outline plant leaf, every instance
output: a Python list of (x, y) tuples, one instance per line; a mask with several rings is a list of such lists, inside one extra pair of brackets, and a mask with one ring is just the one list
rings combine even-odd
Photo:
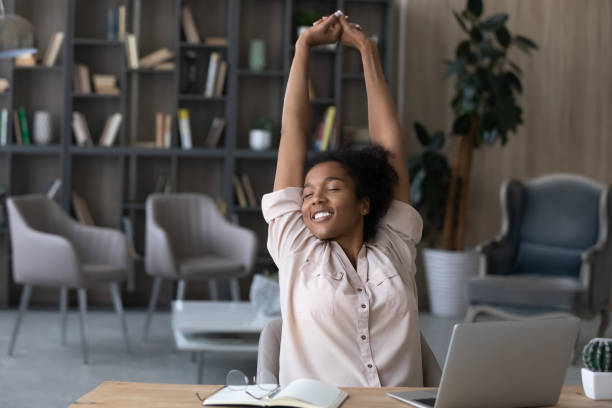
[(509, 32), (505, 27), (502, 27), (495, 31), (495, 33), (496, 37), (499, 43), (505, 48), (509, 46), (511, 42), (511, 36)]
[(416, 133), (416, 135), (419, 141), (423, 146), (428, 147), (431, 143), (431, 138), (428, 132), (424, 126), (420, 123), (415, 121), (413, 125)]
[(410, 183), (411, 198), (414, 205), (417, 206), (419, 205), (423, 196), (422, 191), (423, 181), (425, 180), (426, 174), (425, 170), (421, 168), (414, 176)]
[(467, 57), (470, 52), (470, 43), (468, 40), (464, 40), (466, 41), (462, 41), (457, 47), (455, 53), (457, 58), (466, 58), (467, 60)]
[(453, 133), (457, 135), (463, 135), (467, 133), (470, 129), (471, 120), (470, 119), (470, 115), (468, 114), (464, 114), (455, 119), (453, 123)]
[(444, 132), (442, 131), (438, 131), (432, 135), (431, 140), (430, 149), (436, 151), (440, 149), (441, 149), (444, 144), (445, 140)]
[(453, 9), (453, 14), (455, 17), (462, 30), (468, 34), (469, 34), (469, 31), (463, 20), (463, 18), (454, 10)]
[(480, 17), (483, 11), (483, 4), (482, 0), (468, 0), (467, 7), (468, 10), (476, 17)]
[(509, 71), (505, 75), (510, 85), (511, 86), (520, 93), (522, 92), (522, 85), (520, 80), (514, 73)]
[(538, 45), (528, 38), (520, 35), (516, 35), (513, 39), (514, 44), (516, 44), (520, 49), (526, 53), (528, 53), (532, 49), (538, 49)]
[(500, 13), (494, 15), (490, 17), (481, 24), (480, 25), (481, 30), (496, 31), (501, 28), (502, 28), (508, 19), (508, 14), (504, 13)]
[(517, 75), (522, 75), (522, 69), (515, 63), (511, 61), (509, 63), (510, 67), (514, 70)]
[(456, 74), (460, 72), (464, 69), (465, 65), (465, 61), (460, 58), (450, 63), (447, 69), (446, 76), (447, 77), (449, 77)]
[(474, 27), (470, 32), (470, 36), (473, 41), (477, 42), (481, 42), (483, 39), (483, 35), (481, 31), (478, 28)]

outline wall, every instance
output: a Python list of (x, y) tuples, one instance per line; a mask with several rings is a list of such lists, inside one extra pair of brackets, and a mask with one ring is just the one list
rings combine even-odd
[[(519, 102), (524, 110), (524, 123), (516, 134), (511, 134), (509, 143), (504, 147), (483, 148), (475, 153), (468, 218), (468, 245), (472, 246), (497, 234), (500, 228), (499, 187), (506, 178), (530, 178), (553, 172), (569, 172), (581, 174), (606, 183), (612, 182), (612, 141), (610, 137), (612, 122), (609, 118), (612, 105), (611, 57), (612, 22), (612, 2), (605, 0), (485, 0), (485, 15), (503, 11), (510, 15), (509, 26), (512, 33), (520, 33), (533, 39), (541, 48), (529, 57), (515, 49), (511, 57), (522, 67), (524, 92)], [(450, 11), (464, 9), (466, 0), (406, 0), (403, 9), (406, 14), (405, 69), (405, 82), (402, 88), (405, 102), (401, 114), (410, 153), (419, 150), (412, 129), (412, 121), (419, 120), (430, 129), (449, 129), (452, 116), (449, 102), (453, 94), (452, 81), (444, 80), (442, 60), (451, 58), (462, 34)]]

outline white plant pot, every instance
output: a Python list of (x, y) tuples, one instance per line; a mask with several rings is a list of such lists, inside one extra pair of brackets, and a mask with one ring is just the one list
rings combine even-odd
[(249, 144), (251, 149), (256, 150), (265, 150), (270, 148), (271, 144), (272, 137), (271, 132), (267, 130), (257, 129), (251, 129), (249, 133)]
[(434, 315), (447, 317), (452, 316), (464, 316), (468, 308), (467, 285), (471, 277), (477, 274), (479, 266), (479, 255), (474, 251), (449, 251), (427, 249), (423, 250), (423, 257), (431, 310)]
[(612, 399), (612, 372), (594, 372), (586, 368), (582, 368), (581, 372), (583, 389), (587, 397), (596, 400), (608, 400)]

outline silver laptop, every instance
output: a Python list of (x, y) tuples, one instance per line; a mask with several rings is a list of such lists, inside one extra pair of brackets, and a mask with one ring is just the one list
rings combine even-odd
[(580, 320), (574, 317), (535, 320), (470, 323), (458, 324), (454, 326), (439, 388), (435, 390), (412, 391), (386, 394), (392, 397), (420, 408), (509, 408), (545, 406), (556, 406), (564, 382), (574, 343), (578, 335)]

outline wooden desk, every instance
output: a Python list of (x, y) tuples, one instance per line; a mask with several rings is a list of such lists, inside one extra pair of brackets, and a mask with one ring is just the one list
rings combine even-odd
[[(216, 391), (221, 386), (201, 385), (161, 384), (106, 381), (99, 386), (76, 401), (68, 408), (84, 408), (88, 406), (99, 408), (131, 408), (135, 407), (152, 408), (193, 408), (202, 407), (195, 395), (197, 391), (204, 398)], [(342, 388), (350, 395), (341, 408), (407, 408), (411, 406), (384, 395), (388, 392), (412, 390), (409, 388), (393, 387), (395, 388)], [(589, 408), (593, 407), (612, 408), (612, 401), (594, 401), (584, 397), (581, 386), (564, 387), (557, 408)]]

